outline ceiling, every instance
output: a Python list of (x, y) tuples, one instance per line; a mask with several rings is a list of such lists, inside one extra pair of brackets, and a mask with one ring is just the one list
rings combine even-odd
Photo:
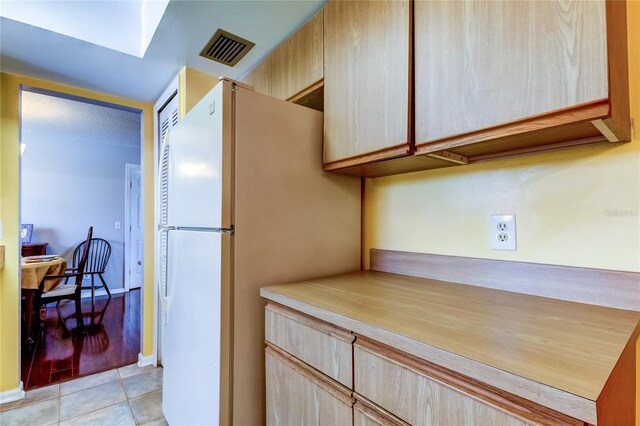
[(29, 150), (29, 141), (33, 138), (42, 138), (49, 141), (55, 141), (63, 138), (69, 142), (88, 143), (100, 143), (140, 149), (141, 135), (141, 113), (65, 98), (27, 91), (22, 91), (21, 102), (21, 116), (22, 136), (21, 141), (27, 145), (25, 152)]
[[(274, 1), (270, 0), (248, 1), (217, 1), (171, 0), (143, 57), (138, 57), (45, 29), (6, 18), (0, 18), (0, 71), (48, 80), (143, 101), (155, 101), (184, 65), (214, 75), (239, 79), (245, 75), (273, 49), (304, 23), (324, 4), (325, 0)], [(199, 53), (219, 27), (257, 44), (236, 66), (231, 67), (200, 57)], [(63, 8), (66, 1), (50, 0), (46, 3), (56, 2)], [(1, 7), (11, 0), (0, 0)], [(90, 4), (92, 0), (77, 0)], [(119, 1), (108, 1), (115, 4)]]
[(0, 0), (0, 16), (72, 37), (115, 50), (142, 58), (153, 36), (170, 0), (84, 1), (46, 1), (38, 0), (4, 1)]

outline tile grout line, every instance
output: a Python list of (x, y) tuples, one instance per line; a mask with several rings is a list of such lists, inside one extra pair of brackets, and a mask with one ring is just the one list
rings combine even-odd
[[(127, 394), (126, 389), (123, 382), (124, 378), (120, 378), (117, 380), (106, 382), (89, 388), (83, 389), (63, 396), (72, 395), (76, 393), (86, 391), (95, 387), (114, 382), (119, 381), (122, 385), (126, 401), (130, 410), (135, 423), (138, 425), (140, 424), (137, 419), (131, 405), (131, 400), (139, 398), (150, 393), (155, 392), (161, 389), (161, 388), (150, 391), (136, 396), (131, 399)], [(104, 409), (118, 404), (125, 401), (119, 401), (112, 404), (93, 410), (87, 412), (64, 420), (65, 422), (72, 419), (82, 416)], [(64, 422), (60, 418), (60, 413), (57, 418), (59, 418), (58, 423)], [(139, 373), (127, 377), (134, 377), (143, 373)], [(60, 409), (60, 404), (58, 404), (58, 409)], [(62, 398), (62, 394), (61, 396), (58, 398)]]
[[(139, 375), (146, 374), (141, 372), (122, 378), (117, 370), (123, 367), (118, 367), (118, 368), (95, 374), (107, 373), (106, 372), (115, 370), (117, 373), (117, 378), (109, 381), (78, 390), (65, 394), (61, 394), (61, 385), (71, 382), (75, 380), (79, 380), (92, 375), (82, 377), (57, 384), (48, 385), (30, 390), (25, 392), (27, 393), (54, 386), (58, 387), (56, 395), (33, 401), (24, 404), (1, 412), (3, 413), (30, 406), (35, 404), (53, 399), (60, 399), (80, 392), (84, 392), (94, 388), (100, 386), (118, 381), (122, 384), (126, 399), (129, 400), (123, 381), (124, 380), (130, 377), (134, 377)], [(132, 399), (134, 399), (138, 397), (154, 391), (154, 390), (137, 396)], [(129, 365), (135, 365), (134, 363)]]
[[(147, 372), (138, 372), (125, 377), (121, 377), (119, 369), (128, 366), (125, 366), (106, 371), (116, 371), (116, 379), (112, 380), (73, 392), (63, 395), (61, 394), (62, 388), (61, 384), (49, 385), (56, 386), (57, 390), (54, 396), (48, 397), (25, 404), (5, 411), (3, 414), (16, 410), (31, 406), (40, 403), (56, 399), (57, 400), (56, 409), (56, 423), (52, 423), (59, 425), (60, 423), (65, 422), (108, 408), (126, 401), (131, 415), (136, 425), (140, 425), (131, 403), (132, 399), (137, 399), (149, 394), (162, 390), (162, 386), (156, 389), (150, 390), (134, 397), (129, 397), (124, 384), (124, 380), (133, 377), (142, 375), (151, 374), (157, 367), (151, 369)], [(116, 382), (119, 382), (124, 394), (125, 399), (120, 401), (73, 416), (65, 419), (61, 419), (61, 401), (63, 397), (70, 396), (78, 393), (87, 391), (94, 388)]]
[[(128, 397), (127, 400), (127, 402), (133, 418), (136, 426), (140, 424), (139, 423), (136, 416), (134, 410), (133, 412), (133, 408), (131, 405), (131, 401)], [(125, 392), (126, 394), (126, 391)]]
[[(125, 401), (119, 401), (114, 403), (83, 413), (64, 420), (59, 419), (59, 423), (64, 422), (95, 412), (121, 403)], [(128, 399), (125, 400), (128, 402)], [(126, 393), (125, 396), (126, 398)]]

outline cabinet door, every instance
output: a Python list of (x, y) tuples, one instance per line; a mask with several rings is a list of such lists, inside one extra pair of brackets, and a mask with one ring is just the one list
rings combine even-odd
[(352, 366), (353, 352), (352, 343), (355, 339), (353, 334), (332, 325), (273, 303), (269, 303), (265, 309), (265, 340), (285, 351), (319, 371), (349, 388), (352, 388)]
[[(415, 85), (416, 145), (503, 125), (519, 120), (606, 99), (608, 95), (605, 1), (560, 0), (556, 1), (415, 1)], [(556, 122), (549, 125), (563, 124)]]
[(281, 99), (286, 100), (303, 91), (323, 79), (323, 12), (321, 11), (314, 16), (295, 33), (278, 47), (271, 56), (272, 66), (272, 96)]
[(410, 150), (409, 129), (411, 124), (409, 112), (410, 106), (410, 2), (405, 0), (393, 1), (330, 1), (324, 8), (325, 46), (325, 75), (324, 156), (325, 170), (335, 170), (354, 165), (405, 155)]
[(365, 338), (358, 337), (354, 345), (354, 390), (357, 398), (362, 397), (408, 423), (416, 425), (465, 425), (469, 424), (522, 426), (532, 424), (583, 425), (581, 421), (574, 419), (493, 388), (440, 368), (432, 364), (402, 354), (392, 349), (369, 341)]
[(255, 92), (271, 96), (272, 92), (271, 86), (272, 84), (272, 70), (271, 63), (272, 65), (271, 55), (267, 57), (252, 70), (242, 81), (253, 86)]
[(288, 354), (268, 345), (265, 351), (266, 369), (266, 425), (325, 425), (330, 426), (353, 425), (353, 400), (348, 389), (329, 379)]

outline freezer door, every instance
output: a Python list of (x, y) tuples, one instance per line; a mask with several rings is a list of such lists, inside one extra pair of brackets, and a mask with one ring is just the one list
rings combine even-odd
[(230, 238), (217, 232), (168, 231), (168, 252), (165, 325), (165, 339), (163, 347), (163, 412), (170, 425), (213, 425), (219, 423), (220, 387), (221, 281), (222, 238)]
[(222, 88), (220, 84), (203, 98), (172, 130), (169, 141), (168, 220), (168, 225), (173, 226), (211, 228), (226, 227), (221, 223), (223, 150), (222, 146)]

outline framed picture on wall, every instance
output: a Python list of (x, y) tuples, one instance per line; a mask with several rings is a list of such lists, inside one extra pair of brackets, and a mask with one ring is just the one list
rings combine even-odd
[(22, 224), (21, 227), (21, 231), (20, 235), (22, 244), (30, 244), (32, 239), (33, 229), (34, 225), (32, 224)]

